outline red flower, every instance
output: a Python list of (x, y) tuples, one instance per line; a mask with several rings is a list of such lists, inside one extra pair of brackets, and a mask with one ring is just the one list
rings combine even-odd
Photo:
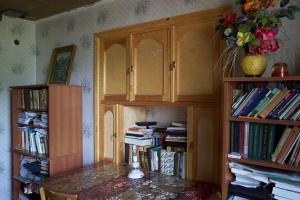
[(279, 47), (279, 45), (278, 40), (274, 37), (276, 36), (276, 32), (274, 30), (270, 29), (266, 29), (261, 27), (256, 30), (254, 34), (255, 37), (260, 40), (260, 45), (258, 46), (251, 46), (249, 49), (250, 52), (256, 54), (261, 54), (263, 55), (268, 53), (271, 52), (273, 53), (276, 52)]
[(236, 17), (236, 15), (237, 14), (233, 13), (229, 15), (224, 18), (224, 24), (228, 26), (232, 24)]

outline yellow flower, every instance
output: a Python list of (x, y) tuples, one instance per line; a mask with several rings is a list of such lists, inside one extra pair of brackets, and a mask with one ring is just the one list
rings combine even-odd
[(255, 11), (259, 9), (265, 9), (270, 7), (274, 7), (275, 6), (277, 1), (275, 0), (246, 0), (244, 4), (243, 5), (243, 10), (246, 12), (251, 12)]
[(237, 42), (236, 42), (238, 46), (242, 46), (248, 42), (249, 42), (251, 34), (251, 32), (247, 32), (243, 33), (244, 32), (238, 32), (237, 35)]

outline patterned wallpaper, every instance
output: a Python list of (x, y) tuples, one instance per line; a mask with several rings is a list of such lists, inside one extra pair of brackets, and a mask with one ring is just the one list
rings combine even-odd
[[(46, 82), (51, 51), (55, 47), (73, 44), (77, 45), (77, 50), (74, 61), (71, 77), (70, 84), (82, 84), (84, 93), (83, 100), (83, 121), (84, 163), (89, 165), (93, 160), (93, 66), (93, 34), (99, 32), (116, 28), (144, 22), (206, 9), (222, 6), (226, 4), (233, 4), (234, 0), (209, 0), (211, 1), (203, 0), (117, 0), (106, 3), (103, 1), (90, 7), (85, 7), (41, 20), (36, 23), (36, 37), (38, 46), (35, 50), (37, 53), (37, 82), (42, 83)], [(300, 52), (300, 41), (296, 31), (291, 28), (300, 22), (300, 16), (297, 21), (287, 22), (285, 28), (288, 32), (289, 38), (284, 37), (284, 47), (277, 56), (270, 56), (272, 62), (279, 59), (288, 61), (290, 65), (294, 65), (296, 50)]]
[[(10, 127), (11, 129), (10, 112), (10, 96), (9, 87), (14, 85), (35, 84), (36, 82), (36, 55), (34, 50), (36, 46), (35, 31), (35, 24), (32, 22), (14, 19), (3, 16), (2, 21), (0, 21), (0, 99), (0, 175), (0, 200), (11, 199), (10, 193), (11, 189), (11, 155), (10, 151), (11, 145), (11, 134)], [(17, 39), (19, 41), (19, 45), (14, 44)]]
[[(0, 65), (1, 69), (0, 78), (0, 156), (0, 199), (10, 199), (6, 191), (10, 191), (10, 132), (9, 109), (9, 95), (8, 86), (31, 83), (45, 83), (47, 79), (50, 59), (53, 48), (59, 47), (71, 44), (75, 44), (77, 47), (72, 70), (70, 84), (82, 85), (83, 89), (83, 132), (84, 164), (89, 164), (93, 162), (93, 80), (93, 34), (98, 32), (159, 19), (222, 6), (226, 4), (232, 4), (236, 0), (120, 0), (104, 0), (89, 7), (84, 7), (68, 12), (60, 14), (38, 21), (34, 24), (29, 22), (10, 19), (4, 17), (0, 25)], [(284, 41), (283, 47), (278, 54), (270, 57), (271, 63), (275, 61), (282, 60), (286, 61), (291, 67), (290, 71), (298, 71), (295, 64), (300, 64), (300, 37), (296, 29), (292, 28), (300, 25), (300, 16), (294, 21), (289, 21), (283, 25), (286, 30), (286, 34), (282, 34)], [(153, 108), (148, 110), (150, 118), (157, 116), (160, 109)], [(14, 45), (13, 40), (20, 39), (20, 46)], [(167, 108), (163, 111), (170, 112)], [(291, 0), (295, 2), (298, 0)]]
[(37, 53), (37, 83), (44, 83), (47, 79), (49, 63), (52, 49), (56, 47), (72, 44), (77, 46), (70, 82), (70, 84), (78, 84), (82, 85), (84, 94), (83, 97), (83, 133), (84, 163), (89, 164), (93, 162), (93, 69), (93, 35), (94, 33), (153, 20), (182, 14), (221, 6), (232, 1), (220, 0), (212, 0), (208, 1), (204, 0), (118, 0), (105, 3), (101, 2), (90, 7), (81, 8), (73, 11), (50, 17), (46, 19), (40, 20), (36, 23), (36, 38), (38, 46), (35, 50)]

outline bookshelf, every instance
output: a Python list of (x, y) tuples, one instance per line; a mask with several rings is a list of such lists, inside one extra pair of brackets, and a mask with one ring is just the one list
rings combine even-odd
[[(67, 171), (82, 167), (82, 90), (80, 86), (73, 86), (50, 84), (44, 84), (42, 85), (16, 86), (11, 87), (11, 101), (12, 123), (12, 168), (13, 190), (12, 199), (18, 199), (19, 195), (24, 196), (29, 199), (36, 199), (40, 197), (36, 193), (31, 195), (24, 194), (24, 189), (29, 183), (38, 182), (48, 177)], [(25, 165), (36, 162), (41, 163), (39, 174), (29, 173), (31, 165)]]
[[(223, 91), (223, 136), (222, 167), (223, 165), (222, 174), (222, 198), (223, 200), (227, 199), (230, 182), (234, 180), (234, 174), (231, 173), (229, 166), (229, 162), (234, 162), (267, 169), (278, 170), (283, 173), (289, 172), (300, 173), (300, 169), (299, 166), (293, 166), (285, 162), (281, 164), (261, 157), (255, 159), (242, 153), (241, 158), (229, 158), (228, 155), (232, 150), (231, 146), (233, 137), (232, 134), (236, 131), (233, 123), (243, 124), (244, 127), (246, 123), (250, 126), (260, 126), (267, 127), (268, 133), (258, 132), (256, 136), (259, 137), (264, 137), (259, 134), (270, 134), (271, 130), (271, 126), (275, 127), (276, 129), (285, 130), (286, 126), (292, 128), (300, 126), (300, 120), (293, 120), (289, 118), (285, 120), (269, 117), (264, 118), (260, 116), (256, 117), (242, 116), (232, 116), (235, 111), (233, 111), (232, 106), (236, 99), (234, 101), (235, 90), (239, 89), (243, 90), (247, 90), (249, 85), (253, 88), (261, 88), (265, 87), (272, 88), (280, 88), (282, 90), (286, 87), (291, 90), (299, 86), (300, 80), (300, 76), (290, 76), (288, 77), (228, 77), (223, 79), (224, 86)], [(271, 149), (273, 154), (283, 134), (281, 131), (275, 133), (279, 134), (278, 138)], [(240, 134), (244, 131), (238, 128), (236, 133)], [(263, 148), (258, 146), (262, 144), (262, 143), (257, 142), (258, 147), (254, 148)], [(274, 111), (278, 112), (279, 107), (275, 107)], [(252, 140), (261, 140), (254, 137)], [(250, 149), (250, 143), (248, 143), (248, 149)], [(250, 103), (245, 105), (249, 107)], [(252, 128), (253, 132), (256, 129)], [(248, 129), (249, 133), (252, 130)], [(267, 145), (264, 142), (263, 145)], [(270, 103), (272, 102), (272, 97)], [(269, 137), (269, 135), (265, 137)]]

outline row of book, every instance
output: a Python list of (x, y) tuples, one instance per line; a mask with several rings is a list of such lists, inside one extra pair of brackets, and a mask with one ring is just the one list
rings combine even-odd
[(44, 88), (45, 89), (24, 89), (20, 90), (20, 108), (23, 109), (47, 109), (48, 107), (48, 90)]
[(233, 162), (229, 163), (231, 172), (234, 174), (234, 179), (231, 183), (229, 187), (229, 199), (249, 199), (266, 200), (270, 199), (287, 200), (295, 200), (300, 199), (300, 176), (293, 174), (285, 172), (274, 170), (264, 170), (264, 169), (236, 163)]
[(16, 123), (21, 124), (40, 126), (44, 128), (48, 127), (48, 113), (46, 112), (20, 112), (18, 115), (16, 122)]
[[(184, 179), (186, 178), (186, 154), (185, 149), (179, 148), (177, 147), (172, 151), (162, 149), (162, 147), (145, 146), (143, 147), (139, 147), (137, 152), (139, 163), (140, 161), (140, 166), (143, 170), (150, 171), (160, 172), (167, 175), (177, 176), (178, 177)], [(132, 162), (133, 146), (132, 144), (125, 144), (125, 163), (131, 166)]]
[(282, 164), (286, 163), (292, 166), (299, 166), (300, 160), (300, 127), (287, 128), (283, 129), (283, 127), (272, 125), (268, 125), (252, 123), (244, 122), (245, 123), (231, 122), (231, 143), (230, 147), (231, 152), (237, 152), (245, 157), (253, 159), (269, 160), (277, 163)]
[(245, 157), (253, 159), (271, 160), (271, 157), (274, 151), (274, 148), (278, 139), (279, 135), (278, 131), (281, 130), (276, 130), (275, 125), (268, 125), (252, 123), (244, 122), (231, 122), (230, 147), (230, 151), (239, 153)]
[(43, 155), (49, 154), (48, 153), (48, 145), (47, 130), (44, 129), (34, 128), (24, 126), (20, 126), (18, 127), (20, 134), (21, 141), (20, 148), (21, 150), (25, 150), (33, 153), (37, 153)]
[(300, 116), (300, 89), (292, 89), (290, 90), (286, 87), (282, 89), (276, 88), (260, 87), (262, 88), (253, 88), (248, 92), (242, 92), (236, 97), (234, 102), (232, 106), (232, 112), (234, 117), (239, 117), (243, 116), (250, 117), (259, 117), (265, 119), (293, 120), (299, 120)]

